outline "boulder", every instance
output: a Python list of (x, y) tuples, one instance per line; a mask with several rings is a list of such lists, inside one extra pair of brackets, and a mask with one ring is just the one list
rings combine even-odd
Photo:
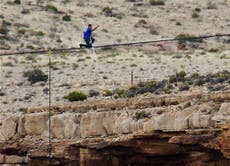
[(82, 115), (81, 121), (80, 124), (80, 129), (81, 137), (85, 138), (86, 137), (100, 136), (104, 135), (106, 136), (114, 133), (114, 125), (116, 121), (117, 117), (116, 113), (110, 111), (108, 112), (90, 112)]
[(156, 127), (155, 126), (155, 122), (153, 118), (152, 118), (150, 119), (149, 119), (143, 122), (143, 130), (146, 134), (147, 133), (154, 131)]
[(25, 116), (25, 120), (24, 127), (26, 134), (33, 135), (43, 135), (46, 130), (48, 130), (47, 121), (48, 121), (49, 113), (47, 112), (40, 112), (42, 113), (38, 113), (26, 114)]
[(14, 137), (17, 131), (16, 130), (18, 122), (19, 116), (21, 115), (17, 114), (3, 114), (2, 116), (1, 114), (0, 125), (1, 123), (0, 128), (0, 140), (9, 140)]
[(7, 164), (17, 164), (26, 163), (28, 161), (27, 157), (22, 157), (15, 155), (10, 155), (12, 156), (7, 155), (6, 154), (4, 163)]
[(204, 114), (197, 112), (198, 113), (194, 113), (190, 116), (189, 121), (189, 128), (208, 128), (213, 127), (213, 123), (211, 119), (211, 115)]
[(223, 103), (220, 108), (218, 112), (212, 117), (212, 121), (214, 121), (215, 125), (215, 127), (221, 127), (223, 124), (230, 123), (230, 103)]
[(67, 139), (80, 138), (80, 129), (79, 124), (80, 126), (80, 120), (79, 116), (75, 113), (64, 113), (66, 114), (62, 114), (56, 115), (51, 117), (51, 125), (52, 135), (54, 138), (63, 139)]
[(230, 114), (230, 103), (223, 103), (220, 108), (219, 112), (217, 113), (221, 114), (225, 116), (229, 116)]
[(173, 131), (183, 131), (189, 127), (188, 124), (188, 117), (186, 113), (180, 112), (177, 112), (173, 113), (167, 113), (156, 116), (153, 116), (154, 122), (155, 122), (154, 127), (155, 125), (155, 130)]
[(210, 94), (210, 99), (214, 101), (221, 101), (230, 100), (230, 91), (224, 91), (220, 92), (215, 92)]
[(221, 152), (223, 153), (224, 157), (228, 158), (229, 160), (230, 158), (230, 124), (226, 124), (222, 126), (223, 132), (223, 136), (222, 134), (219, 140), (218, 138), (219, 142), (220, 147), (219, 145), (220, 149), (221, 147)]

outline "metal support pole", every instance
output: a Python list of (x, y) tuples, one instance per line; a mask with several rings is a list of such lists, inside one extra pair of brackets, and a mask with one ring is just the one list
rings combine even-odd
[(48, 125), (49, 139), (48, 152), (48, 156), (50, 160), (52, 157), (52, 146), (51, 142), (52, 144), (51, 139), (52, 139), (51, 134), (51, 77), (52, 79), (51, 70), (52, 65), (51, 62), (51, 58), (52, 54), (53, 54), (51, 50), (48, 52), (49, 60), (49, 66), (48, 64), (49, 68), (49, 73), (48, 71), (49, 75), (48, 77), (49, 79), (48, 78), (49, 84), (49, 94), (48, 92), (49, 96), (49, 100), (48, 98), (49, 102), (49, 110)]
[(131, 85), (133, 85), (133, 70), (131, 70)]

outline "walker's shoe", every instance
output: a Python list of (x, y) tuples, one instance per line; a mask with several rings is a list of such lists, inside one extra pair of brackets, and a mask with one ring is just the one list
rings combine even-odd
[(83, 44), (80, 44), (80, 48), (83, 48)]

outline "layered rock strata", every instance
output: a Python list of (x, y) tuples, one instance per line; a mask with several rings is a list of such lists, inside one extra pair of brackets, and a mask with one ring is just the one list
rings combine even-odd
[[(59, 107), (53, 107), (51, 118), (52, 156), (48, 156), (49, 114), (45, 109), (31, 109), (28, 113), (8, 114), (1, 114), (0, 119), (0, 138), (1, 142), (0, 151), (0, 163), (14, 164), (25, 163), (32, 165), (38, 165), (43, 161), (42, 165), (49, 165), (50, 162), (55, 165), (79, 165), (83, 166), (92, 165), (112, 165), (116, 166), (125, 165), (154, 165), (158, 164), (165, 165), (203, 165), (207, 164), (216, 165), (220, 165), (229, 164), (230, 154), (230, 137), (229, 133), (230, 115), (230, 93), (229, 91), (206, 94), (198, 90), (175, 95), (151, 96), (144, 96), (127, 100), (109, 100), (104, 103), (101, 101), (90, 104), (86, 102), (82, 102), (71, 106)], [(58, 112), (62, 109), (67, 111), (62, 113)]]

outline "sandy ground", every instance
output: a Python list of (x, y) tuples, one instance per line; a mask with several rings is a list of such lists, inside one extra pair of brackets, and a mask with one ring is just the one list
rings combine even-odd
[[(207, 0), (187, 0), (183, 1), (179, 0), (167, 0), (165, 6), (150, 6), (147, 0), (132, 2), (123, 0), (113, 1), (102, 1), (94, 0), (89, 2), (68, 0), (47, 2), (40, 1), (40, 2), (25, 0), (21, 0), (22, 5), (14, 5), (7, 3), (9, 0), (1, 0), (0, 19), (3, 27), (3, 20), (10, 22), (12, 24), (6, 28), (9, 30), (7, 39), (3, 38), (1, 44), (4, 48), (0, 50), (0, 52), (29, 50), (34, 49), (69, 47), (77, 47), (82, 40), (81, 37), (83, 27), (81, 17), (87, 23), (97, 24), (101, 27), (94, 33), (97, 40), (96, 45), (101, 45), (115, 43), (120, 43), (158, 39), (167, 38), (172, 38), (181, 33), (187, 33), (193, 35), (197, 35), (223, 33), (230, 33), (230, 21), (229, 17), (230, 13), (230, 0), (218, 0), (214, 2)], [(87, 93), (91, 89), (102, 91), (106, 89), (113, 89), (121, 87), (126, 87), (130, 85), (130, 72), (134, 71), (134, 82), (152, 79), (159, 80), (166, 78), (171, 74), (183, 69), (189, 74), (196, 73), (205, 74), (225, 70), (230, 70), (230, 53), (229, 38), (222, 38), (220, 39), (212, 39), (206, 40), (195, 49), (189, 46), (187, 50), (177, 50), (177, 42), (169, 43), (162, 43), (164, 51), (158, 46), (152, 44), (141, 46), (134, 46), (104, 50), (96, 50), (96, 55), (90, 50), (85, 50), (74, 53), (56, 54), (51, 58), (55, 68), (52, 72), (52, 104), (64, 104), (69, 102), (62, 98), (70, 92), (74, 90), (80, 90)], [(0, 97), (0, 111), (16, 111), (22, 108), (48, 106), (48, 97), (47, 93), (48, 83), (38, 83), (31, 85), (23, 76), (23, 72), (30, 70), (36, 67), (48, 74), (48, 57), (45, 55), (18, 55), (16, 56), (0, 57), (1, 63), (1, 80), (0, 78), (1, 92), (5, 94)], [(71, 17), (71, 22), (62, 21), (63, 14), (53, 13), (44, 9), (47, 4), (53, 4), (60, 11), (68, 13)], [(116, 17), (111, 17), (105, 16), (102, 10), (108, 6), (111, 8)], [(196, 8), (200, 9), (198, 18), (191, 18)], [(29, 14), (22, 14), (22, 10), (28, 10)], [(43, 32), (44, 34), (39, 36), (34, 32)], [(24, 29), (24, 34), (20, 33)]]

